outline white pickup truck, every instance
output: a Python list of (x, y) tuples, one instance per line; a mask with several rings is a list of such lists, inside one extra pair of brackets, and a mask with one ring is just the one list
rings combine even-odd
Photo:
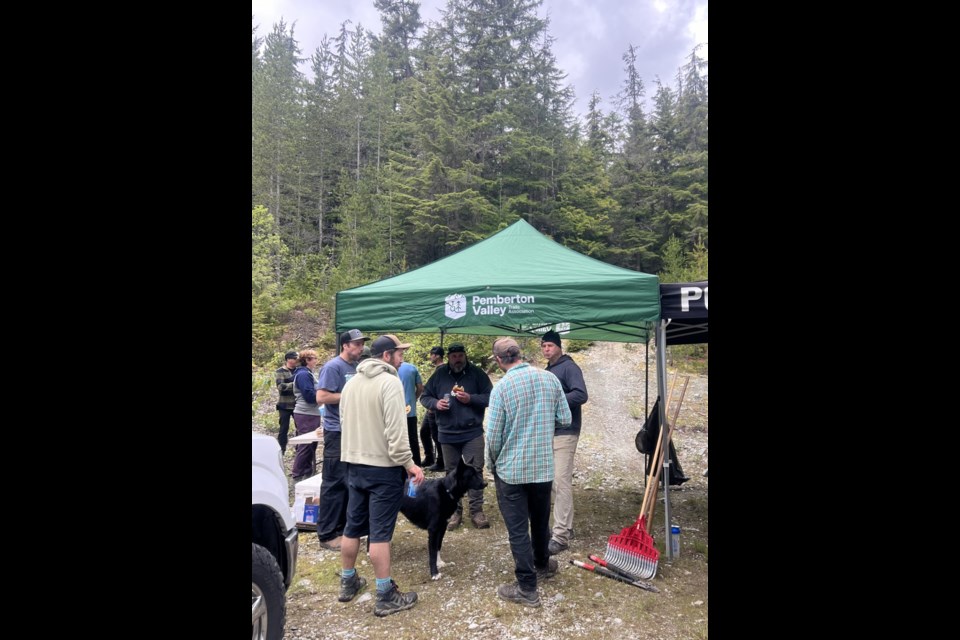
[(284, 636), (286, 592), (295, 573), (298, 548), (298, 534), (289, 504), (289, 490), (278, 443), (273, 437), (252, 433), (252, 639), (257, 640), (279, 640)]

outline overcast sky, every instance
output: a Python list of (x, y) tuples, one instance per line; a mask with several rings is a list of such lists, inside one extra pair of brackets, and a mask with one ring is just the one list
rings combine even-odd
[[(665, 85), (675, 88), (675, 74), (697, 43), (707, 44), (707, 0), (544, 0), (539, 10), (541, 16), (549, 16), (549, 34), (555, 38), (552, 49), (560, 69), (567, 74), (566, 82), (573, 85), (576, 95), (575, 112), (585, 114), (592, 91), (598, 91), (602, 100), (601, 107), (605, 114), (611, 110), (613, 96), (621, 90), (624, 78), (622, 57), (631, 43), (637, 51), (637, 66), (645, 88), (648, 108), (656, 90), (655, 81), (657, 75)], [(303, 57), (309, 58), (318, 46), (325, 32), (331, 39), (338, 33), (342, 22), (348, 19), (375, 33), (382, 31), (379, 15), (372, 0), (252, 0), (253, 25), (260, 25), (256, 32), (259, 37), (265, 36), (282, 17), (288, 25), (296, 21), (294, 33)], [(420, 0), (420, 17), (425, 22), (440, 20), (440, 8), (446, 7), (446, 0)], [(300, 69), (309, 76), (309, 64), (305, 62)], [(707, 46), (700, 50), (700, 56), (707, 59)]]

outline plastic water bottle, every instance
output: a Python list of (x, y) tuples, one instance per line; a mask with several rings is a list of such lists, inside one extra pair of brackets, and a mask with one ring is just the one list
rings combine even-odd
[(678, 557), (680, 553), (680, 538), (681, 528), (677, 525), (671, 525), (671, 551), (674, 558)]
[(412, 498), (416, 497), (417, 489), (416, 491), (416, 486), (412, 479), (409, 482), (409, 486), (408, 488), (407, 495)]

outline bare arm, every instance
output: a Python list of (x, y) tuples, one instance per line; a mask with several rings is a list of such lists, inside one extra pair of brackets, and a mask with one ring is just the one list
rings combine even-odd
[(317, 389), (316, 394), (317, 404), (330, 404), (337, 405), (340, 401), (341, 393), (332, 393), (324, 389)]

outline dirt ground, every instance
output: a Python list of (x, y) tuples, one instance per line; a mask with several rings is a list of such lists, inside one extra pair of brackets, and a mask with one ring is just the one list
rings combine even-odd
[[(350, 603), (339, 603), (339, 554), (320, 549), (314, 532), (301, 531), (297, 574), (288, 593), (286, 639), (401, 638), (546, 640), (576, 638), (705, 639), (708, 634), (708, 478), (703, 476), (708, 460), (707, 376), (691, 374), (673, 438), (688, 482), (670, 491), (671, 521), (682, 527), (680, 555), (670, 563), (664, 551), (665, 526), (662, 490), (652, 521), (652, 533), (661, 556), (653, 583), (660, 591), (656, 594), (591, 573), (568, 563), (574, 558), (586, 561), (591, 553), (603, 556), (609, 536), (634, 523), (644, 492), (643, 457), (635, 448), (634, 438), (656, 396), (654, 350), (648, 351), (650, 400), (645, 399), (644, 345), (598, 343), (585, 351), (571, 354), (583, 370), (590, 398), (583, 410), (583, 428), (576, 457), (574, 481), (575, 535), (568, 550), (557, 556), (561, 571), (539, 585), (542, 607), (533, 609), (500, 600), (496, 595), (497, 585), (514, 580), (512, 558), (492, 481), (485, 491), (485, 512), (492, 523), (489, 529), (477, 530), (468, 522), (445, 537), (442, 556), (447, 563), (438, 582), (430, 581), (427, 558), (427, 534), (400, 518), (394, 538), (392, 575), (403, 591), (416, 590), (420, 598), (413, 609), (381, 619), (372, 615), (375, 595), (372, 566), (362, 551), (357, 568), (370, 585)], [(293, 453), (288, 450), (285, 460), (289, 468)], [(669, 385), (677, 373), (671, 367)]]

